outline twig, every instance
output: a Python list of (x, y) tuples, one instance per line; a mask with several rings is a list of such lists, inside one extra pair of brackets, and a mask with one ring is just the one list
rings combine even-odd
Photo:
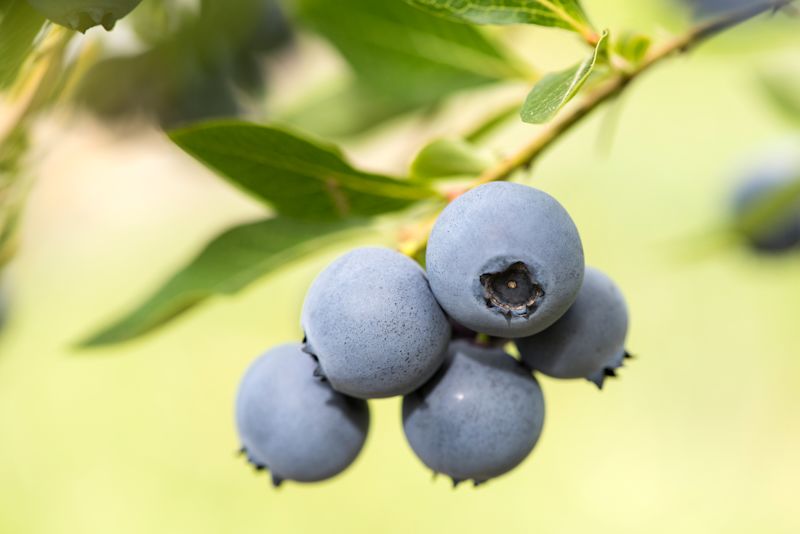
[(697, 26), (685, 34), (671, 40), (652, 50), (643, 62), (630, 71), (620, 73), (597, 88), (577, 104), (560, 115), (519, 151), (490, 168), (471, 184), (468, 189), (487, 183), (505, 179), (516, 170), (528, 166), (558, 139), (594, 110), (620, 93), (634, 80), (654, 66), (674, 55), (687, 52), (719, 33), (768, 11), (776, 11), (792, 4), (795, 0), (776, 0), (757, 4), (744, 9), (732, 12), (719, 19)]
[[(710, 38), (722, 32), (767, 12), (776, 12), (793, 4), (795, 0), (766, 0), (754, 5), (727, 13), (719, 18), (696, 26), (686, 33), (653, 48), (642, 62), (630, 70), (617, 72), (613, 77), (590, 92), (581, 100), (558, 116), (520, 150), (488, 169), (461, 191), (465, 192), (480, 185), (495, 181), (505, 180), (516, 170), (528, 167), (555, 142), (598, 107), (619, 95), (629, 84), (651, 68), (669, 57), (690, 51)], [(427, 246), (427, 240), (420, 240), (410, 255), (417, 254)], [(409, 253), (408, 246), (404, 252)]]

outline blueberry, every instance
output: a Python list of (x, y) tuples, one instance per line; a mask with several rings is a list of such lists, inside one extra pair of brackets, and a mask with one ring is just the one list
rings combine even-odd
[(543, 332), (533, 336), (516, 340), (522, 361), (531, 368), (556, 378), (586, 378), (601, 388), (606, 376), (615, 376), (615, 370), (621, 366), (626, 354), (625, 343), (628, 327), (628, 314), (624, 297), (611, 279), (597, 269), (587, 267), (582, 288), (576, 301), (567, 313), (552, 326)]
[(359, 454), (365, 441), (369, 424), (369, 410), (365, 401), (348, 397), (332, 390), (330, 386), (312, 376), (317, 363), (303, 351), (299, 342), (275, 347), (256, 360), (247, 371), (240, 385), (236, 403), (236, 419), (243, 451), (256, 469), (270, 469), (275, 486), (286, 480), (305, 482), (315, 482), (333, 477), (349, 466)]
[[(800, 140), (792, 139), (773, 147), (758, 156), (758, 159), (747, 166), (733, 195), (732, 210), (735, 223), (739, 226), (746, 216), (764, 202), (768, 202), (787, 188), (797, 187), (800, 176)], [(792, 206), (782, 209), (782, 213), (772, 218), (756, 230), (741, 228), (741, 233), (754, 250), (761, 252), (781, 252), (800, 244), (800, 200)]]
[(536, 380), (519, 362), (498, 348), (481, 348), (464, 341), (453, 341), (450, 346), (445, 364), (431, 380), (417, 391), (405, 397), (403, 403), (403, 425), (406, 436), (413, 450), (423, 463), (437, 473), (445, 474), (453, 479), (454, 484), (471, 479), (476, 485), (505, 473), (518, 465), (530, 454), (540, 435), (544, 419), (544, 401), (542, 392)]
[(317, 358), (323, 375), (337, 391), (360, 398), (380, 398), (409, 393), (429, 379), (442, 363), (450, 336), (450, 327), (447, 319), (431, 292), (423, 270), (412, 260), (392, 250), (380, 248), (358, 248), (337, 259), (320, 274), (309, 289), (302, 310), (302, 324), (307, 340), (306, 350)]
[(28, 0), (29, 4), (50, 20), (56, 23), (84, 33), (90, 28), (99, 25), (110, 31), (117, 21), (129, 13), (139, 4), (142, 0)]
[(577, 296), (584, 272), (584, 255), (577, 229), (566, 211), (556, 200), (542, 191), (518, 184), (497, 182), (480, 186), (460, 196), (443, 211), (432, 230), (427, 250), (426, 264), (431, 287), (439, 303), (452, 318), (466, 327), (488, 335), (513, 338), (528, 336), (544, 330), (564, 314)]

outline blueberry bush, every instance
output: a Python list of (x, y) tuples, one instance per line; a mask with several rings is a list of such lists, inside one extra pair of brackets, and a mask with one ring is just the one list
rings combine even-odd
[[(18, 221), (33, 179), (23, 165), (35, 116), (57, 102), (87, 108), (110, 123), (143, 114), (155, 118), (174, 144), (238, 190), (267, 206), (270, 216), (225, 230), (128, 313), (81, 340), (84, 349), (121, 343), (153, 333), (216, 296), (233, 294), (291, 262), (376, 227), (396, 231), (395, 248), (363, 247), (346, 253), (321, 272), (308, 291), (299, 320), (306, 338), (268, 350), (244, 374), (235, 407), (243, 455), (259, 470), (269, 470), (276, 486), (285, 480), (312, 482), (334, 477), (354, 461), (365, 441), (370, 421), (368, 399), (404, 396), (402, 420), (407, 440), (423, 464), (457, 483), (468, 480), (478, 485), (512, 470), (530, 454), (542, 433), (546, 406), (536, 375), (588, 380), (600, 387), (630, 358), (626, 345), (629, 317), (622, 284), (587, 264), (579, 229), (558, 200), (529, 184), (536, 159), (597, 110), (634, 88), (638, 79), (663, 62), (688, 53), (719, 34), (755, 18), (797, 14), (793, 0), (689, 2), (695, 17), (689, 29), (669, 37), (608, 29), (590, 18), (580, 0), (300, 0), (282, 3), (264, 0), (200, 1), (192, 8), (181, 2), (122, 0), (0, 0), (0, 88), (10, 105), (12, 121), (0, 125), (0, 263), (14, 258)], [(529, 85), (528, 97), (491, 109), (461, 135), (438, 138), (421, 146), (402, 177), (380, 173), (356, 165), (332, 140), (390, 123), (390, 119), (410, 111), (431, 112), (463, 91), (490, 88), (510, 81)], [(800, 245), (800, 142), (791, 139), (781, 150), (767, 153), (745, 173), (732, 197), (726, 235), (759, 251), (784, 251)], [(291, 47), (297, 26), (332, 44), (346, 61), (354, 76), (341, 91), (279, 121), (243, 120), (270, 83), (261, 59)], [(542, 73), (498, 38), (499, 31), (533, 25), (570, 33), (585, 49), (582, 60), (564, 70)], [(115, 31), (123, 20), (145, 45), (131, 55), (96, 54), (77, 32)], [(487, 152), (481, 144), (487, 133), (515, 119), (531, 125), (531, 137), (504, 155)], [(764, 92), (787, 117), (800, 118), (800, 91), (794, 81), (763, 75)], [(344, 112), (326, 131), (308, 127), (310, 115)]]

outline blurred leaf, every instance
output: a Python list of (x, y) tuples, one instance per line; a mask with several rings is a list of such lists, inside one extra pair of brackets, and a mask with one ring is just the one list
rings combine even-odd
[(615, 49), (618, 54), (628, 61), (634, 64), (638, 64), (646, 55), (652, 43), (651, 38), (645, 35), (633, 33), (626, 33), (619, 39), (615, 45)]
[(135, 32), (137, 37), (149, 45), (154, 45), (164, 41), (167, 36), (191, 24), (191, 20), (197, 16), (198, 3), (169, 0), (148, 0), (136, 8), (127, 18)]
[[(155, 114), (163, 126), (172, 127), (209, 118), (234, 117), (243, 111), (236, 94), (241, 90), (255, 95), (264, 89), (264, 73), (258, 58), (288, 42), (291, 32), (274, 0), (236, 0), (224, 3), (213, 0), (203, 0), (197, 12), (154, 0), (146, 4), (149, 8), (133, 11), (134, 24), (149, 46), (143, 52), (130, 56), (113, 56), (100, 62), (88, 71), (78, 89), (76, 101), (107, 118), (123, 118), (137, 114)], [(152, 28), (164, 28), (163, 34)]]
[(422, 179), (429, 179), (455, 177), (474, 176), (479, 174), (492, 164), (492, 160), (481, 153), (476, 146), (463, 139), (457, 138), (442, 138), (434, 141), (423, 148), (417, 155), (411, 165), (411, 177)]
[(782, 73), (780, 75), (774, 74), (769, 75), (765, 74), (761, 76), (761, 81), (768, 97), (779, 112), (787, 119), (800, 125), (800, 77), (791, 78)]
[(7, 133), (0, 146), (0, 270), (14, 258), (19, 240), (19, 228), (25, 205), (24, 201), (30, 184), (25, 178), (20, 176), (23, 158), (30, 145), (30, 135), (28, 126), (19, 126)]
[(203, 119), (235, 116), (240, 109), (235, 97), (230, 73), (222, 70), (226, 66), (202, 61), (191, 53), (184, 52), (183, 47), (164, 46), (132, 56), (111, 58), (98, 63), (81, 80), (77, 97), (78, 102), (107, 118), (123, 118), (138, 114), (155, 114), (164, 126), (174, 126)]
[(433, 102), (455, 91), (503, 79), (526, 77), (527, 73), (475, 28), (430, 16), (398, 0), (383, 1), (367, 0), (347, 0), (336, 2), (328, 0), (298, 0), (298, 14), (309, 26), (332, 42), (351, 65), (361, 81), (379, 94), (391, 95), (394, 99), (422, 104)]
[(290, 124), (294, 127), (324, 138), (335, 138), (363, 134), (372, 128), (394, 117), (420, 109), (414, 102), (402, 101), (380, 92), (372, 90), (357, 79), (336, 84), (317, 94), (308, 96), (293, 104), (291, 109), (279, 111), (273, 118), (280, 122)]
[(201, 252), (138, 306), (120, 319), (80, 343), (84, 347), (93, 347), (117, 343), (138, 337), (162, 326), (213, 296), (234, 294), (256, 280), (300, 258), (316, 251), (338, 237), (342, 238), (350, 233), (342, 231), (354, 228), (352, 224), (326, 224), (303, 222), (280, 218), (276, 218), (238, 226), (224, 232), (209, 242)]
[(359, 171), (347, 163), (337, 148), (310, 140), (277, 128), (231, 121), (200, 125), (173, 132), (170, 136), (174, 142), (197, 159), (218, 172), (231, 183), (274, 208), (277, 212), (294, 218), (306, 220), (332, 220), (363, 216), (372, 216), (405, 208), (418, 201), (434, 197), (437, 193), (433, 190), (417, 183)]
[(0, 5), (0, 89), (4, 89), (10, 85), (32, 49), (36, 37), (41, 30), (45, 21), (44, 17), (39, 14), (24, 0), (5, 0)]
[(466, 132), (463, 136), (466, 141), (474, 144), (490, 134), (504, 123), (512, 118), (518, 118), (519, 110), (521, 106), (521, 102), (512, 102), (504, 108), (494, 111), (487, 116), (483, 121), (479, 123), (470, 131)]
[(598, 59), (606, 50), (608, 35), (608, 31), (604, 31), (601, 38), (591, 56), (578, 65), (563, 71), (547, 75), (538, 83), (534, 87), (526, 99), (521, 112), (521, 118), (525, 123), (541, 124), (547, 122), (553, 118), (561, 108), (575, 96), (588, 79), (597, 63)]
[(578, 0), (406, 0), (411, 4), (432, 13), (457, 21), (478, 24), (516, 24), (520, 23), (562, 28), (580, 32), (591, 26)]

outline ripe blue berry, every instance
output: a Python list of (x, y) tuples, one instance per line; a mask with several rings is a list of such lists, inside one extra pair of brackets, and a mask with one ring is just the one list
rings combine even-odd
[(574, 301), (580, 288), (584, 270), (584, 255), (577, 229), (566, 211), (556, 200), (542, 191), (515, 183), (497, 182), (480, 186), (460, 196), (442, 212), (432, 231), (427, 250), (426, 265), (431, 288), (442, 307), (454, 320), (472, 330), (498, 337), (524, 337), (542, 331), (562, 316)]
[(307, 340), (306, 350), (318, 359), (321, 373), (337, 391), (360, 398), (379, 398), (409, 393), (429, 379), (442, 363), (450, 336), (448, 321), (431, 292), (424, 272), (414, 261), (392, 250), (380, 248), (359, 248), (337, 259), (320, 274), (309, 289), (302, 310), (302, 324)]
[[(765, 202), (769, 203), (776, 195), (781, 196), (787, 188), (796, 188), (800, 183), (800, 139), (792, 139), (773, 147), (764, 153), (745, 170), (732, 199), (732, 209), (735, 222), (738, 226), (755, 209)], [(743, 229), (743, 235), (754, 249), (761, 252), (781, 252), (800, 244), (800, 202), (795, 202), (793, 206), (781, 209), (781, 213), (766, 222), (757, 229)]]
[(107, 30), (111, 31), (117, 21), (129, 13), (139, 4), (142, 0), (27, 0), (32, 6), (50, 20), (60, 25), (65, 26), (77, 31), (84, 32), (94, 26), (101, 25)]
[(538, 383), (520, 363), (500, 349), (479, 347), (464, 341), (454, 341), (450, 346), (446, 362), (437, 374), (424, 386), (403, 399), (403, 423), (406, 436), (416, 455), (434, 472), (445, 474), (453, 479), (454, 485), (468, 479), (478, 484), (508, 472), (522, 462), (532, 450), (540, 436), (544, 419), (544, 399)]
[(587, 267), (582, 288), (576, 301), (567, 313), (551, 327), (536, 335), (515, 340), (522, 360), (530, 368), (556, 378), (586, 378), (601, 388), (606, 376), (615, 376), (615, 369), (621, 366), (626, 353), (625, 342), (628, 326), (628, 314), (624, 297), (611, 279), (597, 269)]
[(355, 460), (365, 441), (369, 424), (369, 410), (365, 401), (348, 397), (332, 390), (330, 386), (312, 376), (317, 363), (303, 351), (299, 343), (277, 346), (255, 361), (247, 371), (240, 385), (236, 403), (236, 419), (243, 450), (257, 469), (270, 469), (275, 486), (286, 480), (313, 482), (333, 477), (345, 469)]

